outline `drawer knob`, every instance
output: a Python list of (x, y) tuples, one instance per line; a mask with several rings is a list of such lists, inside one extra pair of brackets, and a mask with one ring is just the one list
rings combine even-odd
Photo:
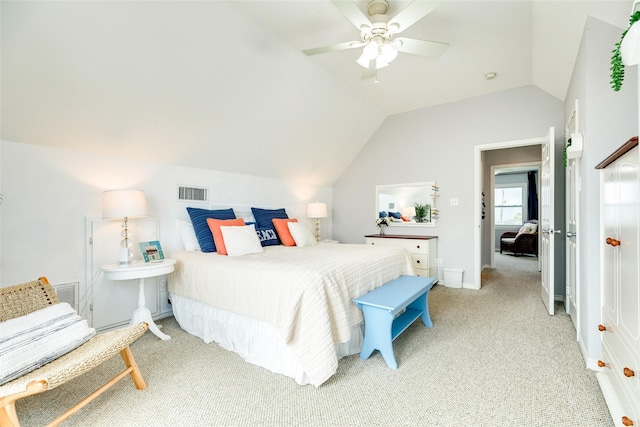
[(622, 424), (625, 426), (634, 426), (634, 422), (629, 418), (625, 416), (623, 416), (622, 419)]
[(604, 325), (600, 324), (598, 326), (598, 330), (601, 331), (601, 332), (606, 331), (606, 327)]
[(627, 367), (625, 367), (623, 371), (625, 376), (627, 377), (631, 377), (635, 376), (635, 372)]
[(598, 360), (597, 362), (598, 366), (602, 368), (606, 366), (606, 363), (601, 360)]
[(416, 248), (419, 249), (420, 249), (420, 245), (416, 245)]
[(620, 245), (620, 241), (609, 237), (606, 240), (606, 242), (607, 244), (612, 246), (615, 247)]
[(419, 264), (420, 262), (420, 260), (416, 260), (416, 263)]

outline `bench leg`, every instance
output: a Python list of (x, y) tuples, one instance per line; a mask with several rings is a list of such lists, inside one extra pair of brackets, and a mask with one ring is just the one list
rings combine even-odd
[(428, 296), (429, 290), (419, 297), (413, 302), (408, 305), (409, 308), (413, 308), (418, 310), (422, 312), (421, 319), (424, 325), (429, 328), (432, 328), (433, 326), (430, 316), (428, 306)]
[(389, 311), (375, 307), (367, 306), (362, 307), (365, 319), (365, 330), (363, 346), (362, 350), (360, 354), (361, 359), (368, 359), (375, 349), (379, 350), (388, 366), (392, 369), (397, 369), (398, 365), (395, 358), (392, 345), (392, 331), (393, 317)]

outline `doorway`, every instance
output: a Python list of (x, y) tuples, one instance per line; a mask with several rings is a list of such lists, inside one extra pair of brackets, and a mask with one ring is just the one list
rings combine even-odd
[[(500, 237), (506, 232), (518, 232), (523, 225), (530, 220), (539, 220), (539, 190), (540, 160), (519, 163), (503, 164), (497, 165), (491, 164), (491, 159), (487, 156), (486, 167), (490, 167), (490, 185), (487, 192), (488, 200), (488, 215), (486, 220), (489, 227), (490, 248), (492, 248), (489, 267), (495, 268), (495, 254), (500, 251)], [(516, 148), (511, 150), (511, 156), (519, 156), (523, 158), (539, 158), (539, 148), (531, 150)], [(535, 254), (539, 254), (539, 244), (537, 237), (539, 230), (536, 230)], [(532, 236), (522, 236), (527, 239)], [(531, 178), (530, 173), (534, 174)]]
[[(488, 160), (494, 164), (529, 163), (539, 164), (541, 160), (541, 145), (545, 143), (547, 137), (535, 138), (502, 142), (475, 146), (474, 154), (475, 158), (475, 196), (476, 200), (475, 225), (475, 242), (474, 279), (477, 289), (481, 288), (482, 270), (484, 266), (492, 266), (495, 261), (495, 229), (490, 225), (493, 221), (487, 208), (492, 208), (492, 204), (485, 202), (489, 192), (493, 192), (493, 180), (491, 176), (491, 169)], [(499, 161), (491, 157), (499, 158), (501, 156), (508, 158), (518, 151), (536, 153), (536, 157), (530, 157), (528, 161)]]

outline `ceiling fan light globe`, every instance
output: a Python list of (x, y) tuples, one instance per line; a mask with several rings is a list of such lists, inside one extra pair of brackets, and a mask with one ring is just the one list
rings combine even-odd
[(385, 67), (389, 65), (383, 55), (379, 55), (376, 59), (375, 68), (377, 70)]
[(369, 68), (370, 64), (370, 59), (367, 58), (363, 53), (358, 59), (356, 62), (363, 67), (367, 69)]
[(390, 44), (386, 44), (382, 46), (381, 51), (382, 55), (386, 61), (387, 63), (391, 63), (397, 56), (398, 52), (397, 48)]
[(367, 57), (370, 60), (374, 60), (378, 55), (378, 43), (374, 41), (371, 41), (363, 50), (363, 55)]

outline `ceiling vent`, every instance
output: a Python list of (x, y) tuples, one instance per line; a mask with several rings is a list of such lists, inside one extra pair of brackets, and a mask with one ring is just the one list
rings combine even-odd
[(204, 188), (191, 187), (179, 186), (178, 191), (178, 199), (186, 201), (208, 201), (208, 189)]

